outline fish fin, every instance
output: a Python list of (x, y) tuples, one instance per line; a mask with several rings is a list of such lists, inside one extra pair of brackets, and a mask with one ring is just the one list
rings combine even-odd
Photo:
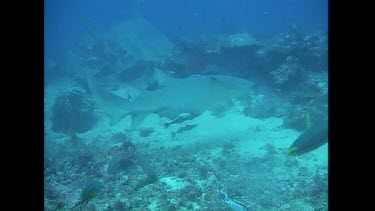
[(132, 115), (132, 119), (131, 128), (129, 129), (133, 130), (137, 128), (138, 126), (144, 119), (147, 115), (149, 113), (145, 112), (139, 112), (137, 113)]
[(155, 81), (158, 85), (159, 87), (163, 87), (165, 83), (167, 83), (169, 81), (174, 80), (174, 78), (170, 76), (162, 70), (158, 68), (154, 68), (153, 71), (154, 69), (153, 77)]
[(87, 68), (83, 70), (86, 77), (90, 92), (94, 100), (99, 106), (102, 111), (109, 117), (109, 125), (112, 126), (119, 122), (123, 118), (129, 113), (127, 108), (130, 104), (129, 100), (126, 99), (114, 94), (107, 90), (102, 87), (97, 82), (94, 76), (95, 70)]
[(164, 128), (168, 128), (171, 124), (172, 123), (164, 123), (163, 126), (164, 124)]
[(109, 125), (112, 126), (113, 126), (119, 122), (128, 115), (126, 114), (117, 114), (109, 113), (107, 114), (109, 118)]
[(246, 206), (244, 203), (243, 203), (239, 201), (235, 200), (233, 200), (234, 202), (240, 205), (248, 210), (247, 204)]
[(172, 132), (171, 135), (172, 139), (173, 138), (175, 137), (177, 133), (176, 132)]

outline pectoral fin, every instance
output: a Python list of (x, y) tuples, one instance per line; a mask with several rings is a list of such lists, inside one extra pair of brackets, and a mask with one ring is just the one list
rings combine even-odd
[(135, 114), (132, 114), (132, 119), (131, 128), (130, 128), (132, 131), (138, 127), (138, 126), (144, 119), (147, 115), (149, 113), (145, 112), (139, 112)]

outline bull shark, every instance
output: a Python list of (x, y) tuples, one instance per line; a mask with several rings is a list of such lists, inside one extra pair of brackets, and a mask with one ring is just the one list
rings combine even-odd
[[(189, 113), (200, 114), (207, 110), (214, 111), (230, 104), (235, 99), (250, 94), (253, 82), (240, 78), (232, 76), (220, 75), (202, 75), (194, 77), (182, 78), (174, 78), (167, 76), (164, 77), (161, 88), (153, 90), (144, 90), (137, 96), (131, 100), (116, 95), (105, 89), (98, 83), (93, 75), (93, 70), (89, 69), (85, 69), (85, 73), (90, 91), (94, 100), (102, 110), (105, 113), (110, 117), (110, 125), (114, 125), (127, 115), (132, 115), (131, 130), (134, 130), (147, 114), (152, 113), (158, 113), (160, 116), (175, 117), (182, 113)], [(162, 75), (161, 71), (155, 71)]]

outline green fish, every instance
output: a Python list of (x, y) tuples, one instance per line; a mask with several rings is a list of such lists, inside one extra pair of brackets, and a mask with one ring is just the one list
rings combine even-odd
[(293, 143), (290, 147), (288, 151), (288, 155), (301, 155), (312, 151), (318, 148), (324, 144), (328, 142), (328, 122), (329, 121), (325, 120), (319, 122), (315, 124), (299, 136)]

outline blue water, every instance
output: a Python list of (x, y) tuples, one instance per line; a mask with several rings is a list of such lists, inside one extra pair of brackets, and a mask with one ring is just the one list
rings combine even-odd
[(45, 3), (45, 43), (46, 57), (54, 57), (66, 53), (67, 47), (71, 46), (86, 33), (81, 24), (86, 25), (98, 30), (106, 30), (110, 26), (119, 22), (135, 13), (139, 13), (147, 19), (169, 37), (179, 36), (198, 37), (201, 35), (216, 33), (220, 30), (220, 22), (224, 20), (233, 28), (233, 32), (246, 31), (258, 34), (270, 34), (284, 32), (290, 24), (295, 24), (305, 31), (313, 31), (317, 30), (326, 31), (328, 26), (328, 4), (327, 0), (307, 0), (303, 1), (295, 0), (264, 0), (260, 1), (252, 0), (217, 0), (213, 1), (191, 0), (97, 0), (82, 0), (78, 1), (74, 0), (47, 0)]
[(45, 0), (45, 55), (44, 188), (45, 210), (165, 210), (328, 210), (328, 170), (327, 127), (316, 127), (328, 121), (328, 0), (107, 0)]

